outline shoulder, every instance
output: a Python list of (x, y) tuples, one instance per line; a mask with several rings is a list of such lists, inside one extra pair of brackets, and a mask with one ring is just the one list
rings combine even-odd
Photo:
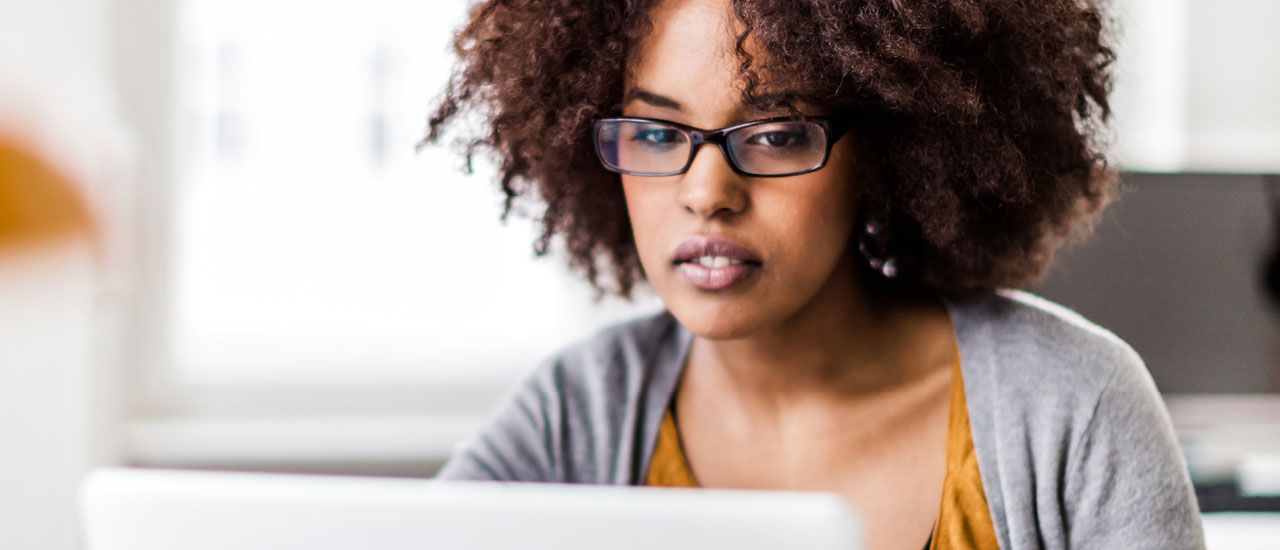
[[(1124, 407), (1135, 406), (1148, 410), (1141, 421), (1129, 424), (1128, 428), (1147, 432), (1168, 429), (1160, 397), (1142, 360), (1132, 348), (1116, 336), (1070, 310), (1023, 291), (999, 291), (948, 303), (961, 355), (964, 388), (969, 404), (975, 443), (998, 446), (994, 440), (1026, 437), (1028, 458), (1040, 468), (1050, 472), (1076, 453), (1090, 432), (1097, 428), (1099, 416), (1105, 421), (1118, 416)], [(1001, 448), (1011, 450), (1012, 441), (1006, 441)]]
[(565, 348), (542, 363), (515, 392), (515, 400), (523, 403), (538, 419), (538, 437), (545, 449), (551, 481), (614, 484), (635, 483), (651, 451), (652, 440), (683, 366), (684, 358), (691, 336), (670, 314), (664, 311), (613, 325)]
[(1047, 352), (1075, 351), (1067, 355), (1072, 358), (1082, 358), (1093, 355), (1124, 357), (1136, 360), (1137, 355), (1129, 345), (1108, 330), (1093, 323), (1070, 309), (1025, 291), (1001, 290), (956, 302), (952, 312), (960, 314), (956, 324), (971, 323), (990, 331), (990, 335), (1005, 344), (1018, 343), (1035, 347)]
[[(1022, 291), (1002, 291), (948, 302), (959, 344), (973, 436), (990, 505), (1001, 527), (1002, 547), (1036, 546), (1045, 537), (1072, 540), (1071, 548), (1125, 548), (1144, 543), (1163, 548), (1201, 548), (1195, 499), (1167, 412), (1147, 369), (1137, 353), (1120, 338), (1066, 308)], [(1054, 513), (1035, 513), (1037, 502), (1061, 505)], [(1035, 525), (1035, 529), (1014, 529), (1015, 525)]]
[(1024, 291), (1002, 290), (950, 302), (949, 307), (961, 352), (992, 369), (1004, 385), (1025, 385), (1026, 389), (1048, 390), (1086, 394), (1096, 398), (1103, 389), (1113, 384), (1139, 384), (1150, 377), (1140, 357), (1128, 344), (1112, 333), (1067, 308)]
[(585, 398), (593, 396), (616, 397), (626, 393), (637, 384), (642, 384), (658, 371), (679, 366), (677, 360), (685, 332), (668, 311), (662, 311), (611, 325), (586, 338), (571, 344), (545, 360), (533, 374), (532, 378), (554, 387), (561, 396)]
[(542, 362), (511, 391), (488, 422), (472, 440), (461, 447), (439, 475), (445, 478), (626, 484), (635, 481), (637, 469), (634, 458), (646, 455), (641, 451), (651, 427), (650, 409), (661, 409), (683, 365), (680, 359), (687, 332), (665, 311), (613, 325), (567, 347)]

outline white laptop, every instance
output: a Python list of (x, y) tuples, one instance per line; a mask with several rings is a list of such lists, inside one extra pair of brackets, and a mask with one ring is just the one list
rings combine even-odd
[(722, 548), (740, 550), (862, 550), (862, 530), (851, 508), (839, 497), (831, 494), (554, 485), (445, 482), (403, 479), (131, 469), (104, 469), (92, 473), (84, 485), (83, 502), (88, 550), (197, 550), (260, 549), (283, 550), (601, 550), (701, 550)]

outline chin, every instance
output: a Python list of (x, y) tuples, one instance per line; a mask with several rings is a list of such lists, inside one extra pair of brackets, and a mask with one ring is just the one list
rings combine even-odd
[(748, 337), (760, 331), (768, 322), (768, 316), (755, 304), (727, 303), (714, 297), (700, 299), (692, 297), (682, 297), (664, 301), (667, 308), (681, 325), (698, 337), (709, 340), (734, 340)]

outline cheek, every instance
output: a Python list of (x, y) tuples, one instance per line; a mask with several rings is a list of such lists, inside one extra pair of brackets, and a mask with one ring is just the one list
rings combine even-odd
[(786, 217), (795, 230), (806, 233), (840, 233), (852, 225), (856, 207), (855, 193), (845, 172), (829, 168), (839, 168), (829, 165), (826, 169), (797, 177), (805, 179), (795, 181), (784, 189), (780, 189), (772, 199), (779, 207), (778, 215)]
[(638, 253), (643, 266), (648, 273), (655, 267), (652, 263), (660, 252), (658, 244), (660, 240), (661, 219), (668, 208), (670, 199), (663, 196), (661, 186), (654, 185), (649, 181), (637, 181), (638, 177), (622, 175), (622, 183), (629, 217)]
[(790, 236), (791, 246), (788, 247), (795, 255), (805, 257), (814, 262), (833, 263), (845, 250), (853, 223), (850, 207), (844, 206), (844, 202), (833, 197), (799, 204), (792, 208), (788, 215), (784, 235)]
[(856, 217), (854, 194), (843, 172), (833, 171), (828, 173), (825, 169), (806, 176), (806, 181), (798, 181), (789, 189), (781, 190), (771, 198), (772, 209), (763, 201), (757, 204), (770, 211), (774, 233), (780, 241), (774, 248), (786, 255), (787, 261), (781, 263), (794, 271), (791, 278), (822, 280), (849, 249), (849, 242)]
[(814, 225), (814, 231), (825, 235), (827, 239), (839, 244), (840, 248), (834, 252), (838, 255), (843, 254), (857, 217), (859, 189), (852, 175), (852, 157), (849, 147), (849, 140), (838, 144), (833, 150), (827, 166), (823, 169), (811, 174), (815, 179), (812, 192), (802, 195), (808, 203), (809, 216), (807, 222)]

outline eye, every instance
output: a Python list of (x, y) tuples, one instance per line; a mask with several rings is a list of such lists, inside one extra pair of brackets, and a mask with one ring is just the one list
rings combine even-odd
[(654, 128), (637, 131), (631, 140), (653, 144), (669, 144), (678, 141), (679, 137), (679, 132), (673, 129), (661, 128)]
[(751, 136), (745, 142), (751, 145), (762, 145), (775, 148), (792, 147), (799, 145), (803, 145), (807, 139), (807, 135), (803, 133), (791, 131), (774, 130), (761, 132)]

